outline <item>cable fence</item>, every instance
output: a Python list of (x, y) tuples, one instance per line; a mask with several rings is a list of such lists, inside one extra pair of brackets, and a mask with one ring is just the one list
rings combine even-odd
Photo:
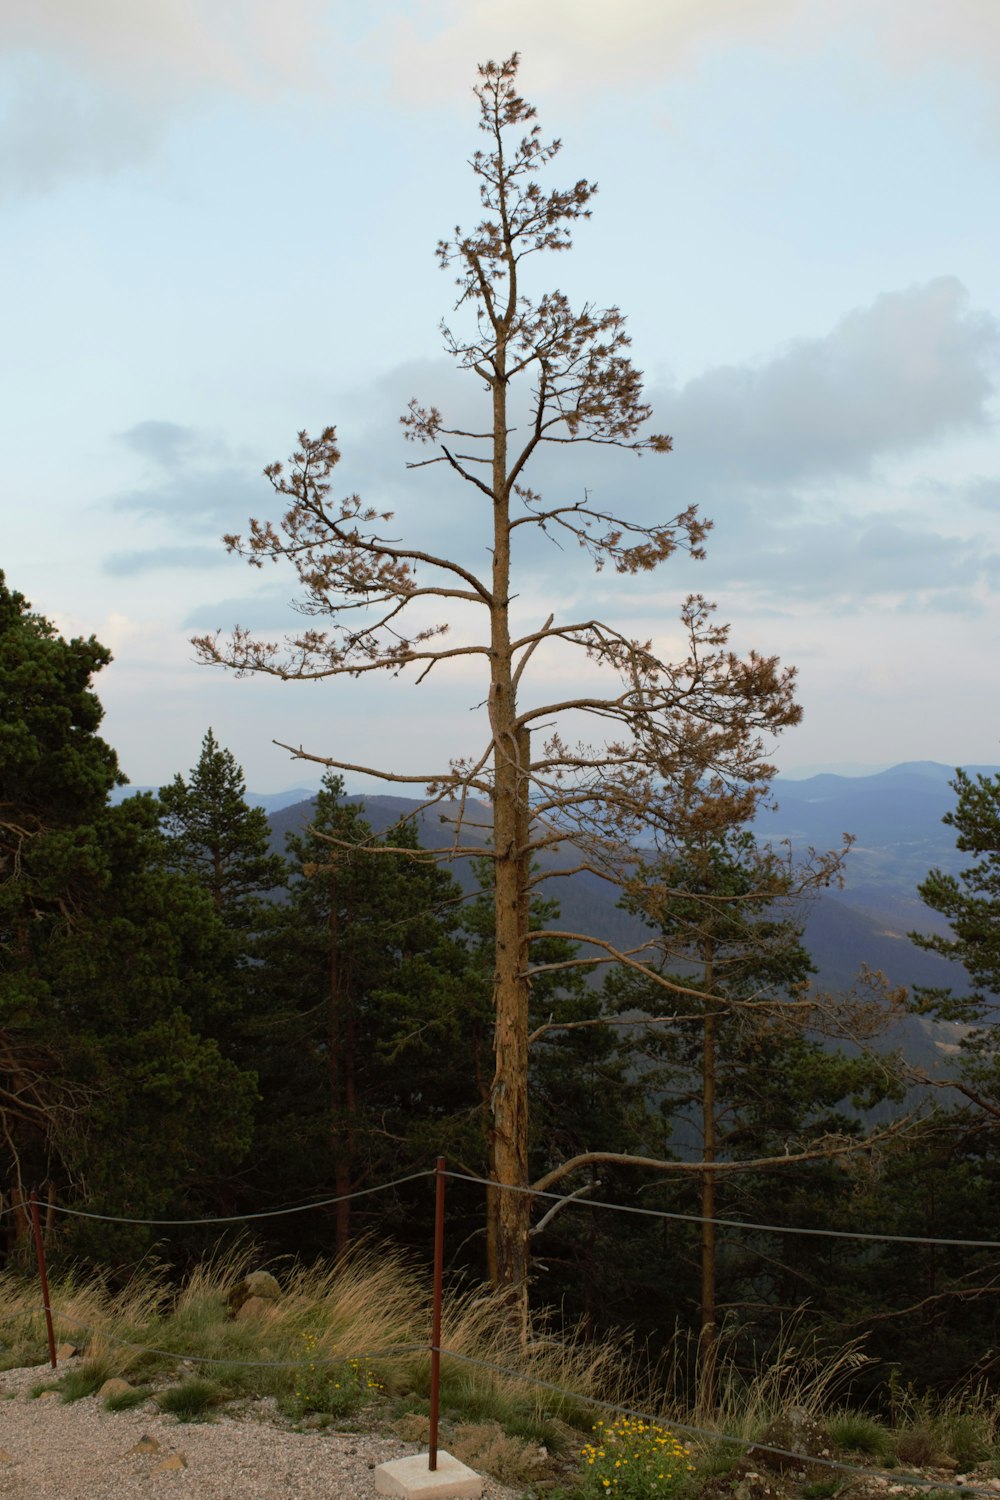
[(444, 1174), (452, 1180), (482, 1184), (500, 1190), (552, 1201), (569, 1206), (598, 1208), (631, 1215), (769, 1233), (929, 1246), (1000, 1250), (1000, 1241), (963, 1239), (946, 1237), (901, 1235), (800, 1226), (778, 1225), (652, 1209), (635, 1205), (617, 1204), (609, 1201), (565, 1195), (515, 1185), (494, 1183), (490, 1179), (469, 1174), (448, 1171)]
[(434, 1169), (423, 1169), (385, 1183), (328, 1198), (276, 1209), (225, 1216), (210, 1216), (178, 1219), (137, 1218), (105, 1214), (77, 1209), (39, 1199), (39, 1208), (77, 1218), (150, 1227), (176, 1227), (249, 1222), (308, 1212), (373, 1195), (415, 1180), (435, 1176)]
[[(1000, 1250), (1000, 1241), (940, 1236), (921, 1236), (770, 1223), (653, 1209), (644, 1207), (502, 1183), (470, 1173), (446, 1170), (443, 1175), (454, 1182), (473, 1184), (577, 1208), (594, 1208), (628, 1215), (762, 1233), (917, 1246)], [(181, 1218), (132, 1217), (79, 1209), (38, 1198), (39, 1209), (69, 1217), (146, 1227), (194, 1227), (215, 1224), (239, 1224), (310, 1212), (378, 1194), (408, 1183), (437, 1176), (433, 1168), (426, 1168), (382, 1183), (344, 1194), (268, 1210), (230, 1215)], [(27, 1212), (28, 1203), (0, 1206), (0, 1215)]]
[[(485, 1177), (447, 1169), (442, 1158), (435, 1166), (348, 1193), (251, 1214), (159, 1219), (98, 1213), (42, 1200), (33, 1192), (26, 1205), (8, 1204), (1, 1212), (27, 1211), (31, 1214), (43, 1304), (29, 1313), (45, 1315), (51, 1367), (57, 1368), (54, 1321), (133, 1353), (199, 1367), (296, 1371), (339, 1366), (348, 1360), (368, 1361), (424, 1353), (431, 1357), (429, 1468), (436, 1468), (442, 1358), (530, 1385), (578, 1406), (647, 1423), (668, 1422), (671, 1428), (703, 1443), (730, 1445), (797, 1464), (879, 1479), (891, 1486), (930, 1491), (946, 1487), (940, 1478), (868, 1466), (764, 1443), (715, 1428), (711, 1429), (583, 1393), (534, 1373), (529, 1366), (506, 1365), (449, 1347), (441, 1341), (445, 1226), (445, 1186), (446, 1180), (528, 1195), (540, 1201), (694, 1224), (711, 1224), (733, 1230), (933, 1247), (1000, 1250), (1000, 1242), (941, 1236), (918, 1236), (760, 1223), (661, 1210), (495, 1182)], [(430, 1177), (436, 1180), (432, 1320), (429, 1341), (402, 1342), (302, 1359), (248, 1359), (232, 1355), (201, 1354), (140, 1343), (53, 1305), (49, 1292), (39, 1211), (113, 1223), (154, 1227), (240, 1223), (323, 1210), (344, 1202), (364, 1198)], [(962, 1484), (962, 1495), (997, 1497), (995, 1488)]]

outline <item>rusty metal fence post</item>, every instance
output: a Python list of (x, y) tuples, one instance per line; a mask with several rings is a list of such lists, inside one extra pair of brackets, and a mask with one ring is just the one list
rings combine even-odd
[(40, 1221), (37, 1192), (33, 1189), (30, 1195), (30, 1208), (36, 1255), (41, 1285), (47, 1330), (50, 1363), (53, 1370), (57, 1368), (56, 1352), (43, 1240)]
[(442, 1310), (444, 1230), (445, 1157), (438, 1157), (436, 1165), (436, 1179), (434, 1265), (431, 1360), (428, 1469), (432, 1472), (437, 1470), (440, 1381), (441, 1333)]

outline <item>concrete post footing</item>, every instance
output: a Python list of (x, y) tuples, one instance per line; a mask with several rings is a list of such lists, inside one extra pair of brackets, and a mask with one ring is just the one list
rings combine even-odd
[(375, 1490), (378, 1495), (403, 1497), (407, 1500), (479, 1500), (483, 1490), (483, 1480), (476, 1472), (443, 1450), (438, 1450), (437, 1467), (433, 1472), (429, 1468), (429, 1456), (426, 1452), (381, 1464), (374, 1471)]

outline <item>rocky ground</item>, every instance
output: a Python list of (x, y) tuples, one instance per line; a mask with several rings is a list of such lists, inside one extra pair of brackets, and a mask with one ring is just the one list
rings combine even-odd
[[(427, 1417), (408, 1416), (389, 1429), (344, 1432), (328, 1427), (297, 1430), (281, 1418), (272, 1399), (237, 1402), (212, 1421), (181, 1423), (151, 1399), (126, 1411), (108, 1412), (99, 1394), (64, 1404), (57, 1393), (30, 1394), (53, 1376), (48, 1365), (0, 1372), (0, 1496), (14, 1500), (136, 1500), (173, 1495), (221, 1500), (368, 1500), (375, 1494), (374, 1470), (383, 1462), (427, 1450)], [(824, 1500), (835, 1493), (838, 1500), (921, 1500), (930, 1493), (1000, 1499), (1000, 1483), (991, 1464), (962, 1473), (949, 1461), (876, 1474), (869, 1459), (835, 1452), (822, 1428), (804, 1413), (794, 1411), (775, 1424), (729, 1471), (710, 1480), (698, 1491), (698, 1500)], [(506, 1436), (495, 1422), (443, 1428), (442, 1444), (484, 1475), (484, 1500), (519, 1500), (567, 1485), (574, 1455), (558, 1460), (530, 1444)], [(808, 1461), (786, 1457), (781, 1448), (808, 1455)], [(490, 1473), (511, 1479), (507, 1488)]]
[(777, 1420), (727, 1473), (709, 1481), (700, 1491), (699, 1500), (816, 1500), (836, 1494), (836, 1500), (886, 1500), (896, 1496), (920, 1500), (930, 1494), (958, 1496), (1000, 1496), (1000, 1479), (995, 1478), (992, 1463), (962, 1474), (951, 1460), (942, 1455), (936, 1463), (874, 1472), (876, 1460), (838, 1452), (820, 1422), (803, 1411), (795, 1409)]
[[(396, 1437), (363, 1432), (339, 1433), (330, 1429), (295, 1432), (279, 1422), (273, 1401), (248, 1402), (210, 1422), (181, 1424), (150, 1401), (128, 1411), (108, 1412), (96, 1394), (65, 1405), (56, 1393), (32, 1398), (31, 1389), (52, 1376), (48, 1364), (34, 1368), (0, 1372), (0, 1496), (14, 1500), (136, 1500), (173, 1495), (209, 1500), (368, 1500), (375, 1494), (374, 1471), (379, 1463), (421, 1451), (421, 1444)], [(486, 1479), (484, 1500), (517, 1500), (518, 1492)]]

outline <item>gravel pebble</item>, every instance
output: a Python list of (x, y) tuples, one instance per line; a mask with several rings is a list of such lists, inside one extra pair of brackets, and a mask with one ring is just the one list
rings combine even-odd
[[(283, 1430), (267, 1419), (271, 1406), (268, 1402), (248, 1403), (242, 1416), (223, 1415), (213, 1422), (181, 1424), (149, 1403), (124, 1412), (108, 1413), (97, 1395), (66, 1404), (29, 1398), (29, 1388), (53, 1375), (48, 1365), (0, 1372), (0, 1449), (11, 1456), (0, 1460), (0, 1496), (14, 1500), (134, 1500), (144, 1497), (196, 1497), (202, 1500), (371, 1500), (375, 1493), (372, 1470), (382, 1462), (421, 1451), (418, 1445), (367, 1433), (338, 1433), (329, 1429), (302, 1433)], [(517, 1500), (517, 1493), (486, 1479), (484, 1500)], [(156, 1440), (155, 1451), (129, 1452), (145, 1436)], [(186, 1466), (159, 1468), (177, 1454)]]

